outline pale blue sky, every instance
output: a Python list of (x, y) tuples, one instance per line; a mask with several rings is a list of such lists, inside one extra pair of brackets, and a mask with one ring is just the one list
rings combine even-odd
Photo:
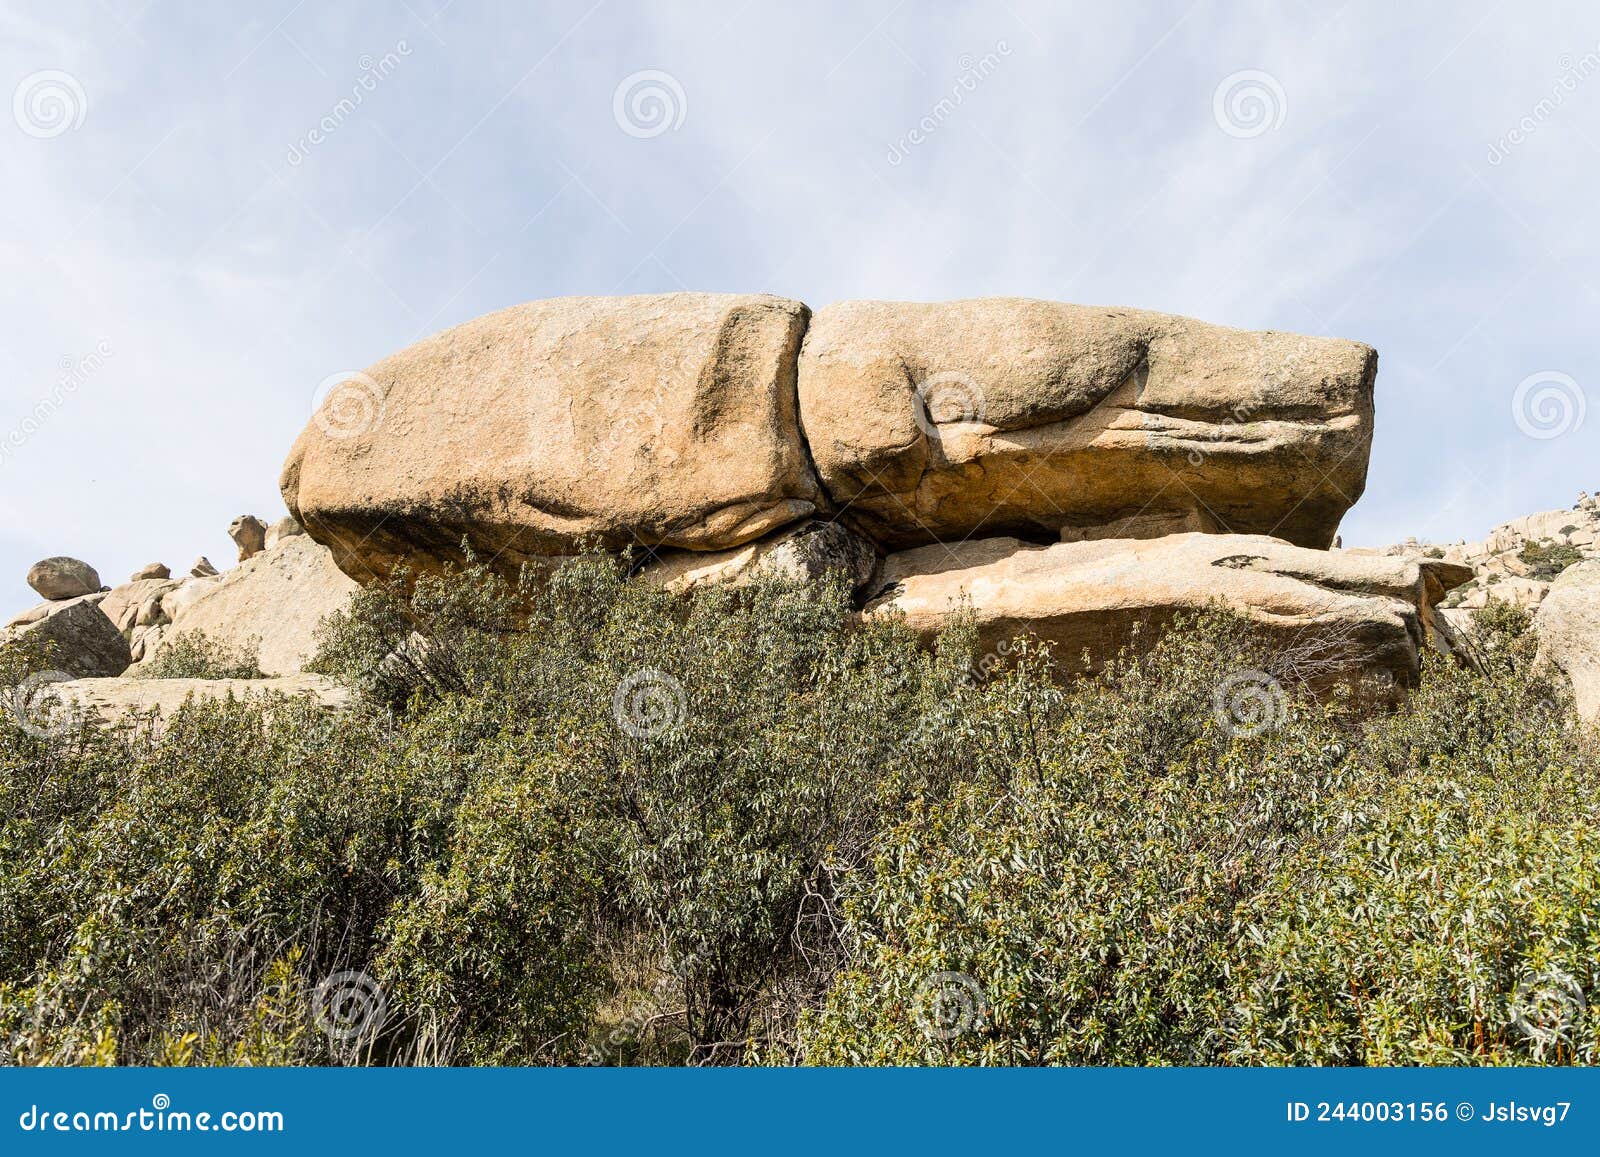
[[(1480, 536), (1497, 522), (1600, 488), (1600, 411), (1576, 425), (1577, 404), (1599, 406), (1600, 9), (1591, 4), (896, 3), (494, 4), (416, 0), (394, 5), (46, 3), (0, 6), (0, 82), (14, 100), (0, 131), (0, 603), (12, 609), (34, 602), (22, 574), (41, 555), (81, 555), (114, 584), (147, 561), (233, 560), (224, 528), (237, 513), (281, 514), (276, 474), (323, 378), (366, 365), (425, 334), (511, 303), (553, 295), (705, 290), (774, 292), (819, 306), (845, 297), (928, 299), (1005, 294), (1169, 310), (1224, 324), (1350, 336), (1379, 348), (1378, 425), (1366, 496), (1345, 520), (1346, 544)], [(1565, 433), (1532, 438), (1513, 418), (1518, 383), (1546, 374), (1574, 407), (1546, 414)], [(616, 116), (618, 85), (639, 71), (664, 72), (669, 125)], [(1266, 104), (1217, 105), (1218, 86), (1237, 74)]]

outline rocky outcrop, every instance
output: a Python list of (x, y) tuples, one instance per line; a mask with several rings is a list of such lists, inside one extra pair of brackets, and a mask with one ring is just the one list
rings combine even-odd
[(264, 548), (269, 549), (285, 538), (305, 533), (303, 527), (291, 516), (284, 516), (267, 528), (263, 542)]
[(188, 700), (225, 699), (245, 699), (270, 695), (307, 696), (325, 707), (341, 707), (349, 701), (349, 691), (327, 679), (310, 673), (256, 680), (216, 679), (83, 678), (51, 684), (49, 690), (62, 706), (93, 712), (106, 722), (119, 722), (135, 715), (143, 716), (154, 712), (167, 719)]
[(289, 455), (280, 484), (289, 510), (311, 536), (330, 547), (344, 572), (366, 582), (406, 561), (415, 566), (462, 558), (463, 541), (480, 557), (503, 567), (574, 552), (587, 539), (615, 548), (634, 544), (716, 550), (735, 547), (815, 512), (823, 501), (802, 445), (795, 407), (795, 366), (808, 311), (798, 302), (766, 296), (672, 294), (658, 296), (554, 299), (510, 308), (433, 336), (334, 386)]
[(1534, 627), (1539, 635), (1539, 658), (1562, 672), (1570, 682), (1579, 716), (1591, 720), (1600, 719), (1600, 560), (1591, 560), (1570, 567), (1556, 579), (1534, 619)]
[(578, 549), (581, 543), (726, 551), (832, 510), (884, 550), (1002, 533), (1037, 541), (1160, 536), (1178, 529), (1269, 534), (1322, 548), (1363, 488), (1371, 433), (1374, 351), (1355, 342), (1233, 330), (1157, 313), (1015, 299), (939, 303), (843, 302), (810, 316), (801, 303), (768, 297), (674, 293), (656, 297), (559, 299), (518, 306), (443, 332), (335, 385), (291, 452), (280, 483), (292, 514), (361, 582), (411, 566), (462, 560), (462, 545), (506, 570)]
[(288, 536), (220, 576), (193, 578), (161, 594), (161, 614), (151, 625), (167, 623), (153, 642), (145, 639), (140, 658), (141, 667), (178, 638), (198, 631), (234, 650), (246, 649), (256, 654), (258, 668), (267, 675), (298, 674), (315, 649), (314, 630), (325, 616), (346, 606), (357, 585), (336, 567), (329, 552), (306, 536)]
[(120, 675), (133, 661), (128, 642), (98, 605), (105, 596), (97, 592), (70, 599), (47, 603), (14, 619), (12, 624), (0, 632), (0, 643), (23, 641), (48, 644), (51, 651), (50, 667), (79, 678)]
[(711, 585), (739, 585), (761, 576), (778, 576), (801, 581), (817, 581), (830, 572), (842, 576), (854, 595), (863, 595), (873, 580), (880, 559), (873, 545), (841, 523), (813, 521), (726, 552), (665, 551), (657, 553), (641, 570), (648, 580), (680, 592)]
[[(1600, 501), (1583, 492), (1572, 507), (1524, 516), (1496, 527), (1483, 541), (1439, 546), (1412, 540), (1389, 548), (1383, 553), (1429, 555), (1471, 566), (1473, 578), (1450, 594), (1446, 608), (1468, 612), (1484, 607), (1490, 600), (1509, 603), (1530, 610), (1537, 610), (1552, 588), (1552, 584), (1567, 568), (1585, 560), (1600, 557)], [(1458, 620), (1470, 625), (1470, 616), (1461, 615)]]
[(238, 561), (243, 562), (257, 554), (265, 548), (266, 525), (259, 519), (252, 515), (243, 515), (233, 519), (228, 528), (228, 534), (238, 548)]
[(1342, 514), (1362, 493), (1372, 432), (1375, 352), (1360, 343), (1227, 329), (1169, 315), (1017, 299), (987, 299), (931, 304), (855, 301), (819, 309), (806, 334), (798, 374), (801, 418), (820, 478), (843, 515), (889, 549), (999, 534), (1046, 542), (1061, 537), (1142, 537), (1164, 533), (1174, 524), (1205, 531), (1270, 534), (1307, 547), (1329, 547)]
[[(102, 611), (125, 637), (130, 637), (135, 627), (161, 621), (162, 615), (160, 608), (164, 594), (180, 585), (177, 580), (153, 578), (132, 581), (112, 589), (99, 604)], [(140, 624), (141, 612), (144, 612), (145, 623)]]
[(48, 600), (62, 600), (75, 598), (102, 590), (100, 578), (95, 569), (83, 561), (66, 556), (54, 556), (35, 563), (28, 571), (27, 582), (40, 596)]
[(1309, 683), (1317, 687), (1361, 675), (1407, 684), (1418, 676), (1423, 648), (1434, 643), (1433, 607), (1448, 588), (1469, 573), (1458, 565), (1411, 558), (1364, 556), (1299, 548), (1270, 537), (1188, 533), (1151, 540), (1105, 540), (1038, 546), (1010, 538), (976, 540), (949, 547), (934, 545), (888, 556), (883, 567), (880, 590), (868, 613), (902, 615), (918, 633), (931, 637), (957, 613), (972, 613), (983, 649), (995, 652), (1016, 635), (1029, 634), (1054, 645), (1056, 660), (1073, 673), (1095, 668), (1137, 639), (1149, 643), (1178, 614), (1220, 603), (1240, 612), (1286, 645)]
[(154, 578), (161, 579), (171, 578), (171, 568), (160, 562), (148, 564), (137, 571), (130, 577), (130, 581), (137, 581)]

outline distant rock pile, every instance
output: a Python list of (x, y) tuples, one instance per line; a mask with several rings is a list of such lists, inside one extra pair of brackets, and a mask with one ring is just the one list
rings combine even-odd
[[(267, 677), (291, 677), (279, 689), (299, 692), (313, 677), (300, 675), (314, 648), (313, 630), (325, 615), (342, 608), (357, 586), (334, 566), (327, 550), (309, 539), (291, 517), (269, 527), (249, 515), (234, 520), (228, 531), (240, 548), (241, 565), (221, 573), (202, 556), (183, 578), (172, 578), (169, 566), (154, 562), (138, 569), (126, 583), (107, 589), (89, 564), (64, 556), (43, 560), (30, 569), (27, 581), (48, 600), (14, 617), (0, 633), (0, 640), (33, 638), (53, 644), (54, 662), (63, 674), (95, 685), (91, 688), (61, 687), (63, 698), (100, 709), (119, 704), (125, 709), (166, 705), (175, 689), (152, 684), (189, 683), (198, 694), (231, 692), (237, 680), (154, 680), (139, 678), (165, 648), (186, 635), (201, 633), (232, 650), (254, 655), (257, 667)], [(319, 697), (331, 702), (338, 697), (319, 684)]]
[(1471, 566), (1473, 577), (1445, 598), (1440, 614), (1446, 629), (1459, 634), (1471, 633), (1471, 614), (1495, 599), (1534, 612), (1534, 627), (1540, 637), (1542, 658), (1565, 673), (1573, 686), (1580, 714), (1600, 719), (1600, 498), (1583, 492), (1571, 508), (1528, 515), (1497, 527), (1481, 542), (1434, 546), (1411, 539), (1384, 552), (1393, 555), (1424, 555)]

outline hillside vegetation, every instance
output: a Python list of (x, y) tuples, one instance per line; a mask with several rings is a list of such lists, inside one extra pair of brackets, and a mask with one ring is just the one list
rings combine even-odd
[[(1592, 1062), (1600, 981), (1600, 753), (1559, 690), (1534, 671), (1525, 615), (1500, 606), (1484, 616), (1481, 670), (1439, 661), (1397, 712), (1367, 718), (1358, 695), (1315, 704), (1294, 680), (1306, 657), (1270, 648), (1223, 610), (1183, 622), (1152, 649), (1069, 686), (1051, 679), (1052, 655), (1022, 642), (982, 656), (959, 620), (930, 652), (901, 624), (853, 617), (846, 592), (771, 581), (677, 597), (628, 577), (616, 561), (587, 556), (539, 586), (510, 587), (481, 569), (363, 592), (325, 627), (318, 667), (360, 689), (356, 707), (335, 713), (300, 700), (192, 703), (170, 719), (114, 729), (17, 700), (0, 718), (0, 1042), (10, 1063), (1522, 1064)], [(49, 658), (14, 645), (0, 657), (9, 686)]]

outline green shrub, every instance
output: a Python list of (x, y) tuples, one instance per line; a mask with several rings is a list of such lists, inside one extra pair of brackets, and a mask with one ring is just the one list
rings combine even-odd
[(265, 677), (259, 668), (259, 639), (253, 639), (251, 643), (235, 645), (213, 637), (202, 631), (189, 631), (163, 640), (154, 657), (135, 672), (135, 677), (155, 679), (257, 679)]
[[(1179, 625), (1151, 652), (1064, 687), (1047, 649), (1021, 640), (980, 656), (964, 619), (928, 650), (897, 620), (858, 620), (843, 589), (768, 582), (677, 597), (629, 575), (624, 561), (592, 556), (510, 583), (479, 567), (366, 591), (325, 629), (318, 665), (362, 692), (338, 714), (304, 700), (190, 702), (166, 720), (110, 730), (82, 718), (0, 713), (0, 1048), (17, 1063), (292, 1064), (949, 1062), (1028, 1063), (1569, 1062), (1593, 1059), (1593, 1027), (1582, 1017), (1545, 1031), (1550, 1011), (1595, 999), (1596, 755), (1559, 690), (1532, 673), (1526, 614), (1495, 605), (1480, 614), (1485, 659), (1473, 671), (1431, 664), (1404, 708), (1372, 719), (1359, 693), (1314, 704), (1300, 682), (1317, 656), (1267, 647), (1243, 621), (1219, 611)], [(333, 985), (366, 985), (371, 1021), (329, 1020)], [(49, 657), (0, 647), (0, 676), (14, 686)]]
[[(1053, 753), (1042, 781), (1021, 780), (999, 799), (972, 788), (900, 825), (847, 907), (859, 949), (822, 1008), (802, 1021), (801, 1056), (814, 1063), (1416, 1064), (1594, 1060), (1596, 1024), (1586, 1008), (1600, 993), (1593, 919), (1600, 908), (1595, 801), (1600, 769), (1592, 741), (1576, 736), (1563, 698), (1509, 661), (1486, 675), (1438, 663), (1403, 710), (1360, 727), (1298, 702), (1265, 732), (1222, 739), (1202, 711), (1171, 712), (1172, 699), (1119, 677), (1075, 691), (1068, 714), (1091, 720), (1088, 733)], [(1172, 637), (1133, 670), (1156, 687), (1199, 687), (1256, 657), (1231, 648), (1206, 626)], [(1103, 742), (1120, 729), (1124, 736), (1164, 734), (1165, 766), (1135, 762), (1136, 742)]]
[(1553, 543), (1547, 539), (1537, 543), (1528, 542), (1521, 549), (1518, 556), (1529, 568), (1528, 578), (1544, 581), (1551, 581), (1562, 573), (1566, 568), (1584, 560), (1581, 551), (1570, 545)]

